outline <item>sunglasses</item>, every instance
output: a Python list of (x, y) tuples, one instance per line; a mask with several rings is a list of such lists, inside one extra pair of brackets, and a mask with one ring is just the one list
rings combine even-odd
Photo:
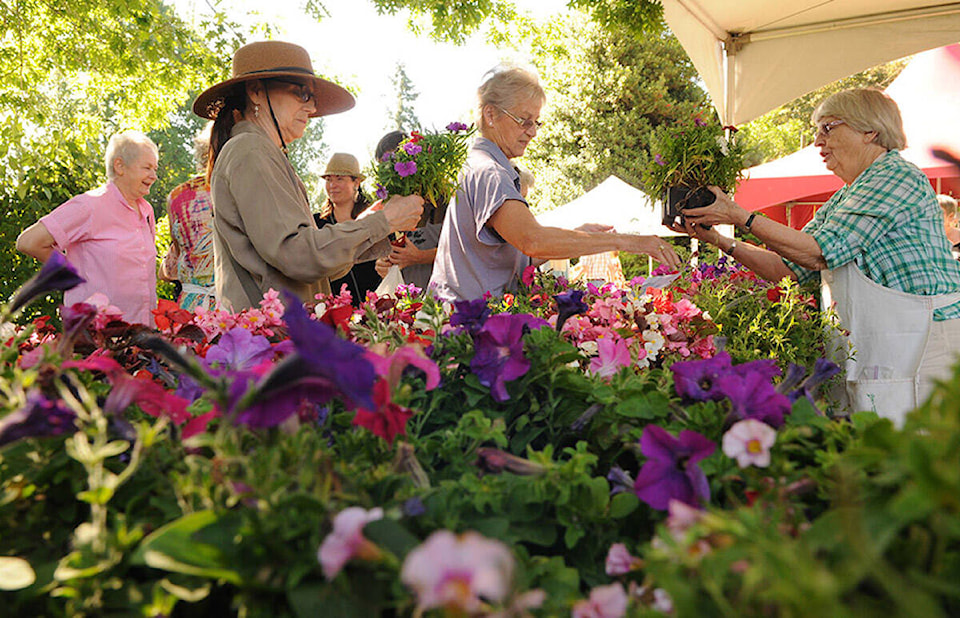
[(291, 85), (296, 87), (295, 96), (299, 99), (301, 103), (307, 103), (312, 100), (316, 101), (315, 96), (308, 86), (300, 82), (277, 78), (273, 78), (269, 80), (273, 82)]
[(526, 131), (535, 126), (538, 130), (543, 127), (543, 122), (535, 120), (520, 118), (503, 108), (499, 108), (501, 111), (514, 121), (525, 131)]

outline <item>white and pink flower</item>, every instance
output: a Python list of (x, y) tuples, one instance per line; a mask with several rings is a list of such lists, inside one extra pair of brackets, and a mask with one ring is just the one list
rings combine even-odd
[(383, 509), (378, 507), (368, 510), (358, 507), (350, 507), (340, 512), (334, 519), (332, 532), (324, 539), (318, 552), (318, 559), (322, 566), (324, 576), (328, 579), (333, 579), (350, 559), (357, 557), (368, 559), (375, 559), (379, 557), (380, 553), (376, 546), (364, 537), (362, 533), (366, 524), (383, 518)]
[(776, 441), (776, 431), (768, 425), (755, 419), (745, 419), (734, 424), (724, 435), (722, 441), (722, 451), (729, 457), (736, 460), (740, 468), (745, 468), (749, 466), (766, 467), (770, 464), (771, 457), (770, 450)]
[(401, 570), (401, 580), (416, 592), (419, 609), (424, 610), (440, 607), (471, 613), (484, 609), (484, 599), (495, 603), (503, 601), (508, 595), (512, 584), (514, 560), (507, 546), (498, 541), (488, 539), (475, 532), (468, 532), (458, 536), (447, 530), (439, 530), (407, 555)]
[(621, 583), (615, 583), (610, 585), (593, 588), (588, 599), (579, 601), (574, 604), (571, 614), (572, 618), (621, 618), (626, 614), (629, 598)]

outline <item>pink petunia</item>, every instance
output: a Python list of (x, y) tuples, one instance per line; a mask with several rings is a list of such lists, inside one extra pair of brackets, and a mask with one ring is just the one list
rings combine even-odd
[(729, 457), (736, 460), (740, 468), (745, 468), (751, 465), (759, 467), (768, 467), (771, 457), (770, 450), (776, 439), (776, 431), (766, 423), (752, 418), (748, 418), (735, 423), (724, 435), (722, 441), (722, 451)]
[(612, 336), (597, 339), (598, 349), (598, 356), (590, 360), (590, 372), (604, 378), (608, 378), (618, 373), (622, 368), (630, 365), (632, 361), (627, 342), (621, 338)]
[(571, 618), (620, 618), (626, 615), (629, 598), (621, 583), (616, 583), (609, 585), (592, 588), (589, 599), (579, 601), (573, 605)]
[(368, 511), (360, 507), (350, 507), (338, 513), (334, 519), (332, 532), (324, 539), (318, 552), (318, 559), (322, 567), (324, 575), (328, 580), (332, 580), (342, 569), (347, 562), (354, 557), (360, 557), (370, 559), (379, 556), (379, 550), (362, 535), (363, 528), (366, 524), (383, 518), (383, 509), (378, 507)]
[(488, 539), (475, 532), (468, 532), (459, 536), (447, 530), (440, 530), (435, 532), (423, 543), (408, 554), (401, 569), (401, 580), (415, 591), (420, 609), (425, 610), (440, 607), (472, 614), (479, 612), (484, 608), (484, 600), (496, 603), (505, 599), (511, 588), (514, 560), (507, 546), (498, 541)]

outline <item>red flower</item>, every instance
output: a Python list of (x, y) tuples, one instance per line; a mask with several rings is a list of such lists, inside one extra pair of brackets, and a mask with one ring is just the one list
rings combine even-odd
[(157, 328), (161, 331), (166, 331), (171, 333), (175, 333), (179, 326), (191, 323), (193, 318), (193, 313), (180, 308), (176, 302), (164, 299), (159, 299), (158, 304), (158, 308), (152, 311)]
[(413, 130), (415, 131), (411, 131), (411, 135), (409, 139), (409, 143), (416, 143), (425, 138), (419, 131)]
[(353, 307), (349, 305), (342, 305), (327, 310), (320, 319), (319, 321), (327, 324), (335, 329), (339, 328), (343, 332), (350, 333), (350, 319), (353, 314)]
[(769, 288), (766, 292), (767, 299), (771, 302), (774, 303), (778, 302), (781, 299), (783, 295), (781, 291), (778, 287), (772, 287), (774, 288)]
[(364, 427), (383, 439), (391, 446), (397, 435), (405, 435), (406, 423), (413, 414), (413, 412), (390, 401), (390, 387), (385, 379), (380, 378), (374, 386), (373, 391), (373, 397), (377, 410), (370, 410), (363, 408), (358, 409), (353, 420), (353, 425)]

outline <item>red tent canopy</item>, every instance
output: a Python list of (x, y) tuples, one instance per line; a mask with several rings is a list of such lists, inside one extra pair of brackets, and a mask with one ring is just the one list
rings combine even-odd
[[(960, 154), (960, 43), (916, 55), (886, 91), (899, 105), (909, 146), (902, 153), (905, 158), (918, 165), (930, 179), (935, 192), (960, 195), (960, 171), (930, 155), (930, 149), (938, 147)], [(811, 219), (816, 208), (823, 204), (842, 185), (842, 181), (827, 170), (823, 164), (817, 148), (810, 146), (785, 157), (747, 170), (745, 179), (739, 184), (735, 196), (737, 202), (747, 210), (760, 211), (774, 219), (798, 228)]]

